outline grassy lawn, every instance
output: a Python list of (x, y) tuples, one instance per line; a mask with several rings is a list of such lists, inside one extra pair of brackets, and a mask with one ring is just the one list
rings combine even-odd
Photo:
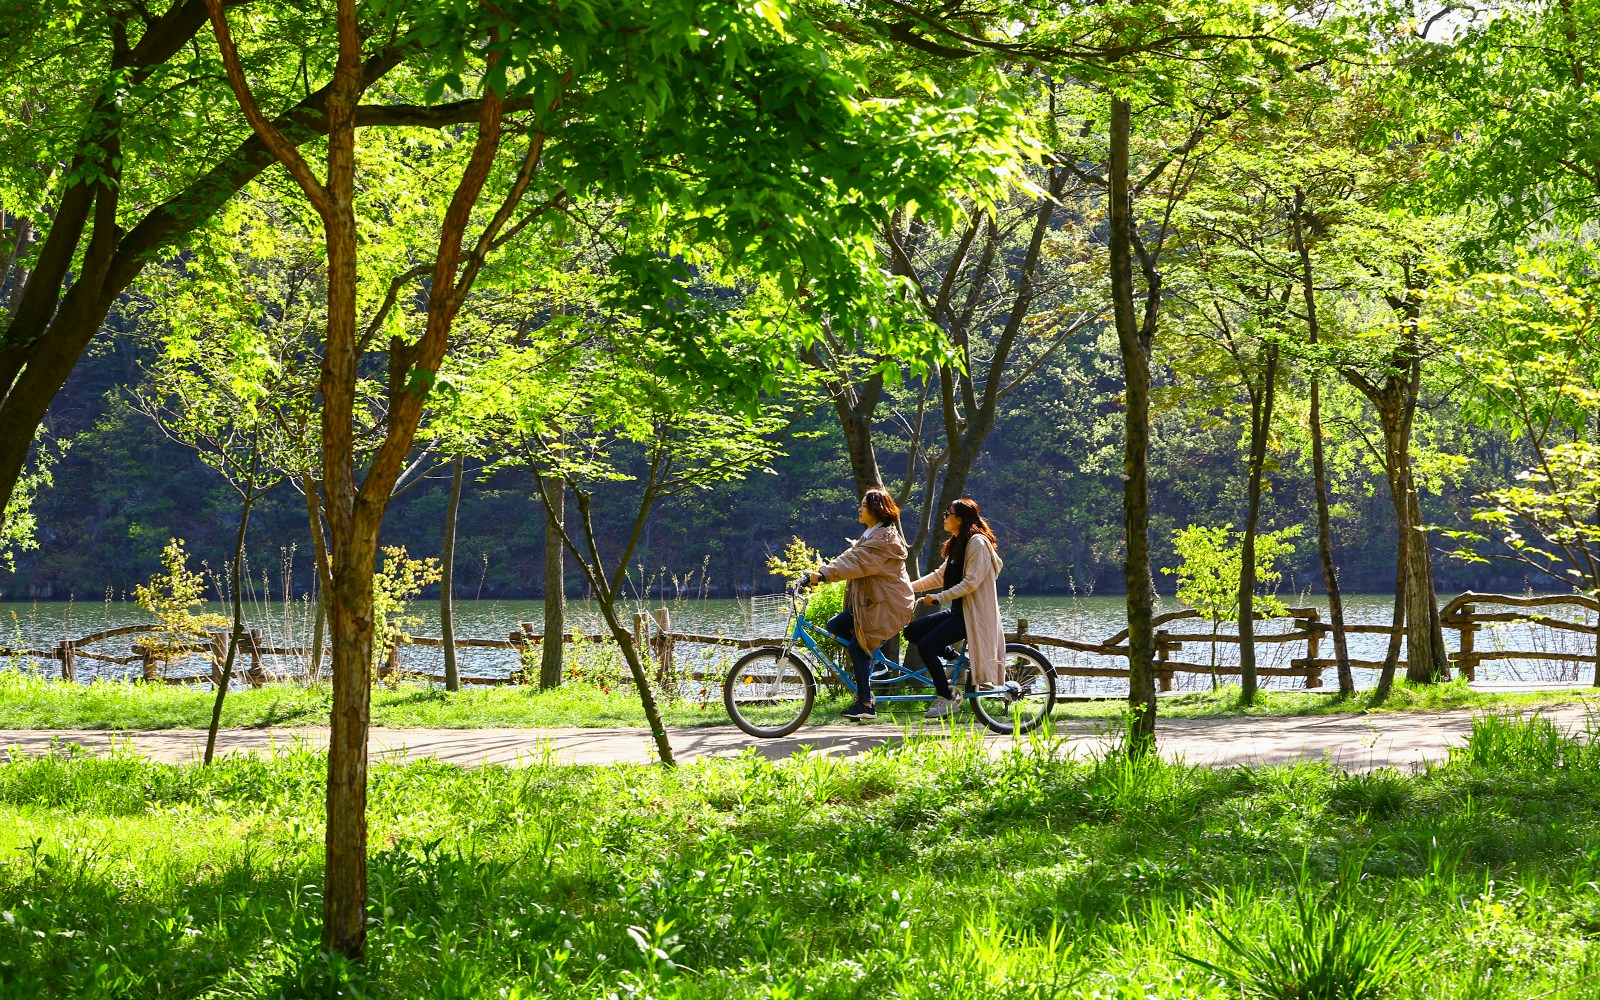
[[(1214, 691), (1162, 696), (1157, 707), (1161, 717), (1264, 716), (1301, 716), (1372, 712), (1471, 710), (1515, 710), (1594, 701), (1600, 692), (1591, 689), (1521, 692), (1485, 692), (1472, 690), (1464, 680), (1432, 685), (1411, 685), (1399, 678), (1386, 701), (1375, 703), (1370, 692), (1360, 692), (1348, 699), (1331, 692), (1269, 690), (1261, 692), (1252, 707), (1240, 706), (1238, 685), (1226, 685)], [(1055, 715), (1102, 717), (1117, 711), (1120, 705), (1103, 702), (1068, 702), (1057, 705)]]
[[(1043, 744), (991, 761), (970, 740), (914, 742), (852, 762), (811, 754), (774, 764), (753, 756), (677, 768), (536, 766), (463, 770), (430, 761), (372, 771), (370, 959), (362, 969), (318, 956), (323, 762), (314, 755), (229, 759), (210, 768), (158, 765), (131, 758), (43, 757), (0, 764), (0, 996), (30, 998), (798, 998), (1082, 998), (1396, 997), (1422, 1000), (1597, 996), (1600, 982), (1600, 751), (1535, 722), (1492, 719), (1447, 763), (1417, 774), (1345, 775), (1322, 764), (1217, 771), (1112, 757), (1088, 763), (1054, 759)], [(1284, 984), (1292, 954), (1315, 985), (1315, 991)]]
[[(570, 684), (546, 693), (531, 687), (470, 687), (454, 694), (414, 683), (378, 684), (373, 692), (372, 723), (388, 727), (432, 728), (644, 726), (643, 713), (630, 687), (603, 689), (585, 684)], [(214, 696), (210, 688), (113, 682), (77, 685), (49, 682), (13, 671), (0, 671), (0, 729), (157, 729), (208, 726)], [(1236, 687), (1160, 699), (1161, 717), (1197, 717), (1251, 715), (1286, 716), (1373, 711), (1435, 711), (1449, 709), (1521, 709), (1589, 700), (1586, 692), (1480, 693), (1459, 682), (1417, 688), (1400, 683), (1385, 704), (1373, 706), (1367, 693), (1348, 700), (1327, 693), (1265, 692), (1249, 710), (1239, 707)], [(328, 716), (329, 688), (275, 683), (258, 689), (229, 692), (222, 724), (239, 727), (324, 725)], [(669, 726), (730, 725), (718, 693), (707, 703), (683, 700), (662, 703)], [(1124, 703), (1111, 700), (1058, 703), (1055, 717), (1108, 719), (1120, 716)], [(844, 700), (819, 700), (812, 723), (835, 722)], [(922, 706), (907, 706), (879, 717), (907, 721), (920, 718)]]
[[(373, 726), (433, 728), (645, 726), (644, 714), (631, 688), (605, 690), (585, 684), (569, 684), (545, 693), (532, 686), (471, 687), (452, 693), (418, 683), (375, 684), (372, 699)], [(81, 728), (159, 729), (209, 726), (215, 692), (208, 686), (178, 686), (109, 682), (74, 685), (44, 681), (12, 672), (0, 672), (0, 728), (72, 729)], [(222, 725), (244, 727), (327, 725), (331, 691), (327, 685), (269, 684), (260, 688), (230, 691), (225, 701)], [(668, 725), (729, 724), (719, 696), (713, 703), (670, 702), (663, 706)]]

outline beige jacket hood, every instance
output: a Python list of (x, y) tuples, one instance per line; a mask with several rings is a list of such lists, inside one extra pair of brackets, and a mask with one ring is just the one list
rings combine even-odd
[(870, 529), (845, 552), (820, 568), (819, 573), (825, 582), (849, 580), (845, 607), (854, 614), (856, 638), (861, 647), (870, 653), (883, 643), (898, 634), (911, 619), (914, 599), (905, 565), (908, 549), (897, 527), (890, 525), (880, 525)]

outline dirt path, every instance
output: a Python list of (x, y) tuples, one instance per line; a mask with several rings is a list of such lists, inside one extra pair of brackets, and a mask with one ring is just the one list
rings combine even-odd
[[(1451, 745), (1460, 745), (1471, 731), (1472, 711), (1392, 713), (1282, 718), (1271, 717), (1161, 720), (1157, 739), (1164, 755), (1202, 765), (1279, 764), (1325, 757), (1350, 770), (1413, 766), (1427, 760), (1443, 760)], [(552, 758), (570, 764), (646, 763), (654, 759), (646, 732), (640, 729), (377, 729), (371, 732), (372, 756), (395, 761), (429, 757), (468, 766), (490, 763), (517, 765)], [(730, 726), (673, 730), (670, 738), (680, 760), (737, 755), (751, 748), (770, 758), (783, 758), (803, 748), (849, 757), (903, 738), (907, 730), (887, 725), (817, 725), (782, 740), (753, 740)], [(28, 754), (45, 753), (51, 746), (72, 742), (97, 753), (124, 746), (154, 760), (185, 763), (198, 759), (204, 747), (204, 731), (0, 730), (0, 746)], [(219, 753), (264, 753), (301, 744), (320, 749), (327, 745), (326, 728), (226, 729), (219, 735)], [(1073, 720), (1057, 723), (1067, 753), (1090, 755), (1109, 745), (1102, 725)], [(1584, 732), (1591, 710), (1581, 704), (1550, 708), (1543, 713), (1565, 727)], [(988, 735), (985, 742), (994, 754), (1012, 745), (1009, 739)], [(981, 732), (963, 725), (961, 732)]]

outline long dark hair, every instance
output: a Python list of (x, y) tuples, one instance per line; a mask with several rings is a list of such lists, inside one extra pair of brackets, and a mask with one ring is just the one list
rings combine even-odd
[(900, 514), (900, 508), (892, 496), (885, 489), (873, 488), (866, 491), (861, 500), (878, 523), (897, 527)]
[(943, 555), (948, 561), (955, 557), (964, 560), (967, 543), (974, 534), (983, 535), (998, 551), (998, 543), (996, 537), (987, 522), (981, 516), (978, 504), (969, 498), (960, 498), (951, 502), (947, 512), (958, 517), (961, 523), (957, 533), (946, 540), (943, 549)]

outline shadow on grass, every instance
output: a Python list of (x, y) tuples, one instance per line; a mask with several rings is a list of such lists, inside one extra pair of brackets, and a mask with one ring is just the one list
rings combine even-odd
[[(317, 955), (321, 841), (315, 828), (293, 834), (290, 825), (318, 815), (326, 764), (309, 753), (197, 769), (81, 757), (0, 767), (0, 800), (43, 834), (0, 871), (0, 905), (16, 922), (0, 924), (0, 994), (36, 997), (363, 996), (478, 997), (517, 987), (526, 995), (595, 996), (627, 983), (650, 995), (673, 996), (672, 977), (699, 976), (684, 996), (745, 997), (790, 976), (812, 996), (889, 995), (902, 982), (945, 982), (978, 961), (944, 944), (972, 940), (1039, 963), (1038, 942), (1063, 927), (1083, 946), (1063, 960), (1073, 976), (1159, 975), (1181, 954), (1217, 958), (1216, 925), (1242, 940), (1266, 940), (1308, 878), (1327, 880), (1361, 861), (1350, 914), (1392, 922), (1414, 940), (1454, 940), (1483, 926), (1513, 942), (1566, 934), (1562, 906), (1578, 907), (1598, 873), (1600, 761), (1531, 729), (1481, 727), (1471, 754), (1415, 774), (1346, 775), (1325, 762), (1216, 770), (1111, 753), (1089, 761), (1064, 760), (1048, 734), (994, 760), (978, 734), (952, 726), (846, 762), (815, 749), (778, 762), (757, 754), (677, 768), (455, 768), (435, 762), (373, 769), (369, 963), (361, 971)], [(1529, 958), (1497, 996), (1535, 995), (1550, 987)], [(1429, 995), (1461, 996), (1452, 962), (1430, 956), (1416, 972), (1445, 984)], [(1159, 984), (1163, 995), (1188, 995), (1189, 982)], [(143, 819), (98, 827), (107, 814)]]

